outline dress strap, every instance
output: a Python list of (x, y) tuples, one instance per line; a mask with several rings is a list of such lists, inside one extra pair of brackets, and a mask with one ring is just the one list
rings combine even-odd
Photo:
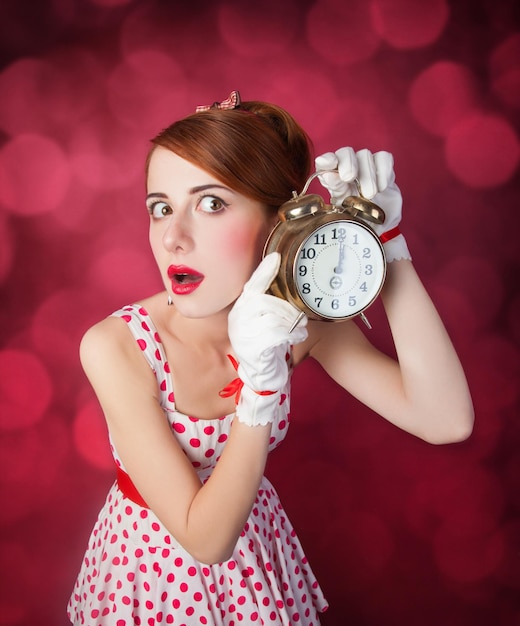
[(169, 408), (174, 401), (173, 386), (170, 374), (170, 369), (160, 337), (152, 320), (145, 308), (137, 304), (133, 304), (125, 307), (113, 313), (112, 316), (120, 317), (124, 320), (155, 375), (159, 386), (161, 398), (161, 405), (164, 409)]

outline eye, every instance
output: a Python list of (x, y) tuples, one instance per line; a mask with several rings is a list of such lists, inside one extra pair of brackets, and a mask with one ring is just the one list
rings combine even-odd
[(228, 206), (226, 203), (219, 198), (212, 196), (207, 195), (200, 198), (198, 205), (202, 211), (209, 213), (216, 213), (222, 210)]
[(148, 211), (151, 216), (155, 219), (159, 219), (167, 216), (171, 214), (172, 210), (169, 205), (162, 201), (156, 201), (148, 204)]

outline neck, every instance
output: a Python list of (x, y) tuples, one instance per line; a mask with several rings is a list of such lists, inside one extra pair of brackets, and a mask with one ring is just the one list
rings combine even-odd
[(228, 332), (228, 316), (229, 310), (225, 310), (211, 316), (202, 318), (190, 318), (182, 316), (175, 308), (169, 307), (173, 310), (165, 312), (165, 324), (169, 332), (179, 338), (182, 342), (191, 344), (194, 348), (202, 350), (209, 350), (213, 349), (218, 352), (223, 353), (230, 351), (230, 346)]

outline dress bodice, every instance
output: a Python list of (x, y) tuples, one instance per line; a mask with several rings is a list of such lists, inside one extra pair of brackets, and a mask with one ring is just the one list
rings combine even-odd
[[(111, 315), (124, 319), (156, 377), (160, 393), (160, 403), (170, 424), (174, 435), (196, 470), (202, 474), (209, 474), (216, 464), (226, 443), (235, 414), (233, 413), (214, 419), (201, 419), (178, 412), (175, 406), (175, 396), (170, 369), (162, 343), (153, 321), (144, 307), (135, 304), (124, 307)], [(290, 400), (288, 382), (287, 387), (281, 394), (280, 404), (272, 426), (269, 450), (276, 448), (285, 437), (288, 429)], [(111, 440), (112, 452), (117, 465), (124, 469), (123, 465)]]

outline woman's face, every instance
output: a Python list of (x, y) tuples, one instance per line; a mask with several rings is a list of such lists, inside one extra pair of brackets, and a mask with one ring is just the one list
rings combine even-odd
[(234, 191), (205, 171), (165, 148), (158, 147), (153, 150), (149, 165), (147, 184), (147, 205), (150, 215), (150, 244), (167, 290), (172, 297), (176, 309), (185, 316), (196, 318), (206, 317), (228, 309), (240, 294), (244, 285), (260, 261), (265, 241), (276, 220), (276, 216), (270, 216), (263, 205)]

